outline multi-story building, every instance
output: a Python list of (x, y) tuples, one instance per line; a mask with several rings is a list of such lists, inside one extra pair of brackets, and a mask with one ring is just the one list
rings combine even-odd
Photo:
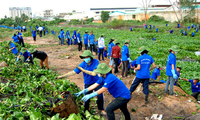
[(23, 8), (17, 7), (9, 7), (9, 17), (12, 17), (14, 19), (16, 16), (21, 17), (22, 14), (24, 14), (28, 16), (30, 19), (32, 16), (32, 12), (31, 7), (21, 7)]
[(53, 10), (51, 9), (47, 10), (44, 10), (43, 13), (43, 17), (45, 18), (49, 18), (53, 17)]

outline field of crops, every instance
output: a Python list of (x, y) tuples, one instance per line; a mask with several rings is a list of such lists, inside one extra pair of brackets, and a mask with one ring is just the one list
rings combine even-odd
[[(0, 69), (1, 84), (0, 85), (0, 120), (6, 119), (10, 120), (17, 119), (26, 119), (30, 118), (32, 120), (41, 119), (41, 120), (49, 118), (50, 120), (48, 109), (56, 105), (54, 103), (58, 98), (62, 99), (61, 96), (51, 97), (53, 96), (53, 92), (57, 90), (62, 91), (66, 90), (71, 92), (72, 94), (79, 91), (78, 87), (73, 83), (68, 80), (61, 79), (55, 81), (55, 77), (57, 76), (57, 72), (53, 72), (52, 70), (46, 70), (40, 69), (38, 64), (31, 66), (27, 64), (23, 64), (22, 61), (15, 65), (15, 58), (13, 54), (8, 51), (9, 47), (8, 43), (5, 41), (0, 44), (0, 62), (4, 61), (10, 65), (4, 68)], [(150, 50), (149, 54), (153, 57), (156, 65), (163, 64), (161, 65), (166, 65), (167, 59), (169, 52), (169, 48), (173, 45), (178, 45), (181, 49), (177, 55), (177, 66), (182, 67), (181, 73), (182, 73), (181, 77), (191, 79), (195, 76), (200, 76), (200, 63), (200, 56), (195, 55), (194, 51), (200, 51), (200, 39), (199, 41), (200, 34), (197, 32), (195, 37), (187, 36), (180, 36), (180, 30), (176, 29), (174, 30), (174, 34), (169, 34), (170, 27), (163, 27), (159, 29), (160, 33), (156, 33), (155, 30), (149, 33), (149, 30), (139, 29), (133, 29), (133, 33), (127, 30), (113, 30), (109, 29), (89, 28), (64, 28), (64, 32), (68, 29), (70, 30), (70, 35), (72, 35), (74, 29), (80, 30), (82, 37), (85, 30), (93, 30), (97, 40), (101, 34), (105, 34), (106, 46), (111, 38), (115, 38), (121, 43), (120, 46), (122, 48), (124, 41), (129, 40), (131, 44), (130, 43), (129, 49), (132, 59), (140, 55), (136, 52), (138, 49), (138, 45), (136, 40), (138, 40), (139, 46), (147, 46)], [(190, 83), (180, 81), (181, 86), (188, 94), (192, 94), (191, 93)], [(80, 112), (82, 115), (83, 106), (81, 101), (80, 103), (80, 97), (75, 100), (79, 107)], [(93, 116), (88, 113), (86, 115), (87, 119), (92, 118), (97, 120), (100, 119), (100, 116)], [(81, 119), (81, 114), (77, 115), (72, 115), (68, 120), (73, 120), (73, 118)], [(165, 75), (164, 71), (161, 71), (161, 79), (167, 80), (167, 76)], [(57, 31), (58, 31), (62, 28), (59, 27), (48, 27)], [(54, 120), (59, 120), (58, 115), (56, 115), (50, 119)], [(157, 42), (150, 40), (156, 35)], [(37, 47), (26, 44), (27, 48)], [(56, 41), (58, 36), (53, 36)], [(16, 47), (20, 50), (20, 45)], [(193, 62), (188, 62), (188, 60), (191, 61)], [(10, 98), (7, 96), (11, 96)]]

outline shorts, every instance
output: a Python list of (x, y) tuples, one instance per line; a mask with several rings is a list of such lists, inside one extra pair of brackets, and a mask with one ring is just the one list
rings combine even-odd
[(113, 66), (114, 63), (114, 59), (111, 59), (111, 56), (110, 59), (109, 66)]

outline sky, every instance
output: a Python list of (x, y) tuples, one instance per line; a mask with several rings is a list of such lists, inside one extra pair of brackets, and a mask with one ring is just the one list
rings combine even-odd
[[(9, 7), (31, 7), (32, 9), (32, 13), (35, 14), (36, 12), (40, 12), (42, 15), (42, 11), (46, 9), (53, 9), (54, 16), (55, 14), (66, 12), (72, 12), (72, 10), (77, 10), (75, 11), (80, 12), (85, 11), (87, 14), (90, 10), (90, 8), (102, 8), (109, 7), (107, 8), (114, 7), (142, 7), (142, 0), (119, 0), (119, 2), (116, 0), (52, 0), (30, 0), (32, 1), (26, 0), (4, 0), (3, 3), (0, 8), (0, 18), (2, 18), (6, 15), (9, 16)], [(169, 0), (151, 0), (151, 4), (171, 4), (167, 1)], [(170, 0), (173, 1), (175, 0)]]

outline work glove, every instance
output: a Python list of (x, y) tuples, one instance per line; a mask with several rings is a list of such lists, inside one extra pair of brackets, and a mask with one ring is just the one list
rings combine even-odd
[(8, 50), (11, 51), (11, 49)]
[(16, 64), (19, 60), (19, 59), (18, 56), (15, 62)]
[(130, 64), (132, 61), (130, 57), (127, 59), (129, 62)]
[(78, 97), (82, 94), (84, 94), (88, 92), (88, 89), (83, 89), (83, 90), (79, 92), (74, 94), (74, 96), (75, 94), (77, 98)]
[(172, 70), (171, 71), (173, 75), (173, 77), (176, 81), (178, 77), (175, 73), (175, 70), (174, 69)]
[(90, 47), (90, 44), (88, 42), (88, 47)]
[(30, 60), (28, 57), (27, 60), (24, 62), (29, 62)]
[(84, 96), (81, 100), (85, 102), (89, 100), (89, 99), (98, 95), (97, 92), (94, 92), (90, 94)]

